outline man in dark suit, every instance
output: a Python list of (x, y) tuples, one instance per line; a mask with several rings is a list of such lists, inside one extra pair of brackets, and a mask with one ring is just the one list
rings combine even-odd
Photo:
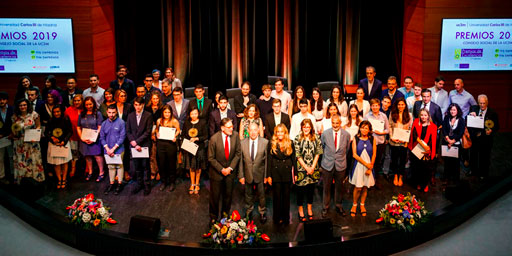
[(210, 139), (208, 147), (208, 160), (210, 164), (209, 173), (211, 185), (210, 186), (210, 199), (209, 208), (210, 218), (213, 220), (217, 220), (219, 216), (219, 202), (222, 195), (222, 200), (221, 213), (229, 214), (232, 200), (233, 187), (237, 169), (240, 159), (240, 140), (237, 132), (233, 131), (234, 125), (232, 120), (228, 118), (224, 118), (221, 122), (221, 130), (213, 135)]
[(112, 88), (116, 90), (121, 89), (125, 90), (127, 93), (127, 101), (130, 102), (136, 97), (135, 94), (135, 83), (131, 80), (125, 77), (129, 72), (126, 66), (122, 65), (118, 65), (116, 73), (117, 79), (114, 80), (110, 82), (110, 88)]
[(431, 101), (431, 91), (428, 89), (423, 89), (421, 94), (422, 96), (422, 100), (420, 101), (416, 101), (414, 105), (413, 112), (414, 119), (415, 118), (419, 118), (419, 114), (421, 109), (426, 108), (429, 112), (432, 120), (440, 130), (443, 118), (441, 111), (441, 108), (436, 104)]
[(251, 89), (251, 85), (250, 82), (246, 81), (242, 83), (241, 90), (241, 95), (239, 95), (235, 96), (234, 101), (234, 105), (235, 111), (237, 115), (237, 120), (239, 124), (241, 122), (240, 121), (243, 117), (245, 108), (250, 104), (256, 104), (257, 97), (254, 95), (250, 93)]
[(252, 122), (249, 127), (249, 137), (241, 141), (241, 146), (240, 169), (238, 176), (240, 183), (245, 186), (245, 201), (246, 215), (249, 219), (254, 208), (253, 196), (257, 190), (259, 206), (258, 207), (258, 211), (260, 215), (260, 222), (265, 223), (267, 219), (266, 214), (265, 192), (264, 185), (266, 182), (268, 142), (269, 141), (264, 138), (259, 137), (259, 126)]
[(343, 180), (346, 176), (347, 162), (346, 160), (347, 152), (351, 152), (350, 135), (347, 131), (341, 129), (341, 119), (339, 115), (334, 115), (331, 117), (332, 127), (324, 131), (321, 136), (321, 141), (324, 153), (321, 163), (321, 168), (324, 186), (323, 189), (323, 204), (322, 217), (325, 218), (330, 207), (331, 195), (331, 186), (334, 178), (335, 194), (335, 202), (336, 212), (343, 216), (347, 215), (342, 208), (342, 202)]
[(472, 143), (470, 150), (470, 165), (472, 174), (484, 179), (488, 177), (489, 173), (489, 168), (491, 164), (490, 159), (493, 145), (494, 135), (499, 131), (499, 121), (497, 113), (492, 109), (488, 107), (488, 97), (483, 94), (478, 96), (477, 100), (479, 105), (471, 107), (469, 115), (476, 116), (480, 116), (484, 117), (484, 127), (483, 129), (467, 127), (469, 132), (470, 132)]
[(62, 105), (64, 105), (66, 108), (73, 105), (73, 97), (77, 94), (83, 94), (83, 90), (79, 88), (76, 88), (77, 82), (75, 76), (71, 76), (66, 79), (66, 89), (61, 92), (61, 96), (63, 100)]
[[(183, 89), (180, 87), (176, 87), (172, 92), (172, 94), (173, 100), (172, 100), (166, 104), (171, 106), (172, 111), (172, 115), (178, 120), (180, 125), (180, 129), (183, 129), (184, 123), (188, 116), (188, 112), (187, 112), (189, 104), (189, 100), (185, 99), (183, 99)], [(170, 82), (167, 78), (162, 81), (162, 86), (167, 83), (170, 87), (172, 85), (168, 82)]]
[(381, 98), (382, 90), (382, 83), (379, 79), (375, 79), (376, 71), (374, 67), (370, 66), (369, 66), (367, 67), (366, 68), (366, 74), (367, 78), (360, 80), (359, 85), (360, 88), (363, 88), (365, 94), (364, 99), (368, 101), (371, 99), (376, 98), (380, 99)]
[[(152, 114), (144, 110), (144, 99), (140, 97), (134, 98), (134, 107), (135, 111), (130, 113), (128, 116), (126, 127), (126, 135), (130, 144), (130, 150), (134, 149), (138, 151), (142, 151), (142, 147), (147, 147), (149, 152), (151, 152), (151, 134), (153, 122)], [(133, 158), (132, 154), (131, 165), (132, 170), (131, 177), (135, 173), (137, 177), (137, 185), (131, 194), (135, 194), (144, 188), (144, 195), (149, 195), (151, 190), (150, 183), (150, 179), (149, 158)]]
[(387, 84), (388, 88), (383, 91), (381, 96), (380, 99), (382, 101), (384, 97), (384, 96), (388, 96), (391, 100), (391, 107), (395, 103), (397, 99), (402, 98), (406, 99), (405, 98), (404, 94), (398, 90), (397, 89), (397, 84), (396, 77), (394, 76), (390, 76), (387, 81)]
[[(8, 98), (9, 98), (7, 93), (2, 91), (0, 94), (0, 139), (6, 138), (11, 134), (11, 130), (12, 120), (11, 120), (13, 113), (13, 107), (8, 105)], [(4, 170), (10, 170), (12, 165), (12, 146), (8, 146), (6, 147), (0, 148), (0, 182), (4, 184), (9, 184), (7, 176), (10, 176)], [(9, 161), (4, 161), (7, 159)]]
[(205, 91), (203, 85), (199, 84), (195, 85), (194, 93), (196, 97), (196, 98), (190, 101), (189, 106), (189, 111), (194, 107), (198, 109), (199, 111), (199, 119), (204, 119), (207, 123), (209, 120), (210, 114), (212, 111), (212, 100), (208, 99), (207, 100), (204, 96)]
[(265, 128), (265, 137), (269, 140), (271, 140), (274, 133), (274, 129), (278, 124), (283, 123), (289, 131), (290, 127), (290, 119), (288, 115), (281, 111), (281, 101), (278, 99), (274, 99), (272, 103), (272, 106), (273, 112), (267, 115), (265, 118), (264, 124)]
[[(208, 123), (209, 125), (209, 134), (212, 135), (221, 130), (221, 120), (227, 117), (231, 119), (232, 120), (237, 120), (237, 118), (236, 114), (233, 110), (227, 109), (228, 101), (227, 97), (223, 95), (219, 97), (219, 107), (212, 111), (210, 115)], [(234, 126), (234, 130), (238, 132), (238, 122), (234, 122), (233, 124)]]
[(32, 109), (39, 114), (41, 114), (42, 109), (44, 105), (44, 101), (40, 99), (38, 99), (39, 97), (39, 90), (34, 87), (31, 87), (27, 89), (27, 92), (28, 100), (32, 106)]

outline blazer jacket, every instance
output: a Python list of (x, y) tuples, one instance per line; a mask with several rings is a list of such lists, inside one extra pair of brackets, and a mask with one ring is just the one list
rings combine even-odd
[[(485, 129), (471, 128), (468, 127), (468, 131), (470, 132), (471, 137), (475, 137), (479, 132), (482, 136), (486, 136), (483, 138), (492, 138), (496, 133), (499, 129), (499, 122), (497, 113), (492, 109), (488, 107), (486, 113), (484, 117), (485, 122), (489, 121), (487, 120), (492, 120), (494, 127), (490, 129), (492, 130), (491, 134), (489, 135), (486, 134)], [(475, 111), (476, 115), (478, 115), (480, 110), (480, 108), (477, 104), (476, 106), (472, 106), (470, 109), (470, 113)]]
[(250, 138), (246, 138), (241, 141), (241, 147), (240, 168), (238, 177), (239, 179), (244, 178), (247, 184), (258, 183), (262, 183), (266, 177), (267, 169), (267, 164), (268, 142), (265, 138), (259, 137), (257, 143), (257, 150), (254, 161), (252, 159), (250, 154), (251, 140)]
[(3, 137), (9, 136), (11, 133), (12, 120), (12, 116), (14, 113), (14, 108), (11, 106), (7, 106), (5, 121), (0, 114), (0, 134)]
[[(432, 120), (437, 127), (438, 127), (442, 124), (443, 120), (443, 116), (441, 110), (441, 109), (438, 105), (431, 101), (429, 104), (429, 112)], [(421, 109), (422, 104), (423, 106), (423, 101), (416, 101), (413, 108), (413, 114), (414, 118), (419, 118), (419, 114)]]
[[(204, 98), (203, 107), (202, 111), (200, 111), (199, 116), (200, 119), (209, 120), (210, 113), (212, 112), (212, 100)], [(188, 112), (194, 107), (200, 109), (198, 108), (197, 99), (195, 98), (191, 100), (190, 100), (188, 105), (189, 107)]]
[[(276, 126), (274, 117), (274, 113), (273, 112), (271, 113), (266, 115), (265, 120), (264, 118), (265, 136), (268, 140), (271, 140), (273, 135), (275, 126)], [(289, 131), (291, 126), (290, 119), (289, 115), (282, 112), (281, 113), (281, 123), (283, 123)], [(294, 138), (289, 138), (292, 139)]]
[[(238, 113), (243, 113), (246, 107), (243, 104), (243, 97), (242, 95), (238, 95), (234, 97), (234, 105), (235, 111), (238, 115)], [(249, 101), (247, 105), (252, 104), (256, 104), (256, 100), (257, 100), (256, 96), (252, 94), (249, 94), (248, 97), (249, 97)]]
[(126, 135), (130, 144), (132, 141), (136, 141), (139, 146), (144, 147), (150, 147), (152, 143), (151, 144), (151, 139), (150, 134), (151, 136), (153, 122), (152, 118), (152, 114), (146, 111), (143, 111), (139, 125), (137, 125), (136, 111), (129, 113), (126, 125)]
[(236, 174), (238, 165), (240, 161), (240, 157), (241, 151), (240, 141), (238, 133), (235, 130), (230, 137), (230, 150), (229, 157), (226, 161), (224, 147), (224, 142), (222, 139), (222, 131), (219, 131), (212, 136), (209, 141), (208, 148), (208, 160), (210, 164), (209, 171), (210, 178), (215, 181), (221, 181), (226, 177), (220, 172), (224, 168), (231, 168), (232, 171), (227, 177), (233, 178), (238, 176)]
[(366, 78), (361, 80), (360, 80), (358, 88), (363, 88), (365, 94), (364, 99), (368, 101), (374, 98), (376, 98), (380, 99), (380, 98), (382, 94), (382, 82), (379, 80), (374, 78), (374, 81), (371, 92), (368, 92), (368, 79)]
[[(220, 110), (217, 108), (211, 112), (209, 118), (208, 122), (209, 128), (209, 134), (212, 135), (221, 130), (221, 121)], [(237, 119), (236, 114), (233, 110), (227, 109), (227, 117), (231, 119), (233, 121), (234, 131), (238, 131), (238, 123)]]
[(322, 133), (321, 138), (322, 147), (324, 152), (321, 163), (322, 168), (327, 171), (332, 171), (333, 167), (335, 167), (336, 171), (345, 171), (347, 168), (347, 163), (346, 159), (347, 153), (351, 148), (350, 138), (350, 134), (346, 131), (341, 128), (338, 132), (340, 133), (339, 138), (337, 151), (334, 146), (334, 140), (333, 131), (331, 127)]
[(182, 130), (186, 119), (187, 119), (188, 115), (188, 112), (187, 112), (189, 105), (190, 101), (187, 99), (182, 99), (182, 106), (180, 114), (178, 119), (178, 117), (178, 113), (176, 107), (175, 101), (173, 100), (169, 101), (171, 102), (166, 103), (171, 106), (172, 111), (172, 115), (177, 118), (179, 122), (180, 126), (181, 131)]
[(447, 91), (443, 89), (442, 89), (439, 91), (437, 99), (434, 101), (435, 86), (428, 89), (431, 91), (432, 101), (433, 102), (437, 104), (441, 109), (442, 114), (444, 115), (446, 112), (448, 108), (449, 104), (449, 96)]

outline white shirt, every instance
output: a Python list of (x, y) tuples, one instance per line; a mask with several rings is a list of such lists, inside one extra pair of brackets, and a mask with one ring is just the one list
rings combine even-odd
[(137, 125), (139, 125), (141, 118), (143, 112), (139, 113), (136, 112), (136, 115)]
[(420, 108), (421, 109), (426, 108), (424, 109), (431, 110), (429, 109), (430, 105), (430, 102), (426, 104), (423, 102), (422, 101)]
[(373, 84), (375, 80), (374, 79), (371, 83), (368, 79), (368, 94), (371, 94), (372, 89), (373, 85)]
[(276, 98), (281, 100), (281, 111), (284, 113), (288, 113), (288, 107), (289, 103), (292, 99), (290, 94), (287, 92), (283, 90), (279, 96), (275, 90), (272, 90), (271, 95), (271, 97)]
[(487, 111), (487, 109), (483, 110), (481, 108), (477, 114), (477, 116), (481, 116), (480, 115), (484, 118), (485, 118), (485, 115)]
[(276, 115), (274, 112), (274, 116), (275, 124), (276, 126), (281, 123), (281, 114)]
[(408, 108), (409, 112), (412, 113), (414, 106), (415, 102), (417, 101), (421, 101), (422, 99), (421, 95), (420, 97), (419, 95), (419, 99), (414, 96), (415, 97), (410, 97), (406, 99), (406, 101)]
[(254, 144), (254, 154), (255, 158), (258, 151), (258, 136), (255, 140), (249, 139), (249, 156), (251, 156), (251, 152), (253, 142)]
[(219, 109), (220, 116), (221, 120), (228, 117), (227, 112), (228, 114), (227, 107), (225, 111), (222, 111)]
[(180, 103), (176, 102), (175, 103), (177, 114), (178, 116), (177, 117), (179, 118), (181, 114), (183, 102), (182, 100)]
[(93, 97), (95, 100), (98, 108), (103, 103), (104, 99), (104, 94), (105, 90), (99, 86), (97, 86), (95, 91), (92, 91), (92, 88), (90, 87), (83, 91), (83, 97), (84, 99), (89, 96)]

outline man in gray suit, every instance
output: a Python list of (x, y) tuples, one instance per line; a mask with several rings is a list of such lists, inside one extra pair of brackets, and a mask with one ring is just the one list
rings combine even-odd
[(245, 185), (245, 201), (246, 215), (249, 219), (254, 208), (253, 196), (257, 190), (259, 203), (258, 208), (260, 215), (260, 220), (262, 224), (266, 222), (267, 218), (265, 214), (266, 213), (265, 192), (264, 185), (266, 182), (267, 156), (268, 140), (259, 136), (259, 126), (255, 123), (251, 123), (249, 127), (249, 137), (241, 141), (241, 146), (240, 169), (238, 177), (241, 184)]
[(220, 198), (222, 195), (222, 205), (221, 209), (222, 213), (229, 214), (232, 200), (232, 193), (238, 165), (240, 161), (240, 141), (238, 133), (233, 130), (233, 120), (224, 117), (221, 122), (221, 130), (213, 135), (210, 140), (208, 146), (208, 160), (210, 164), (209, 170), (210, 182), (210, 197), (209, 210), (211, 220), (217, 220), (219, 216), (219, 204)]
[[(180, 87), (176, 87), (172, 92), (173, 100), (172, 100), (166, 104), (171, 106), (172, 111), (172, 115), (179, 121), (181, 131), (183, 129), (184, 123), (186, 119), (188, 116), (187, 109), (188, 111), (189, 100), (185, 99), (183, 99), (183, 89)], [(167, 83), (169, 82), (168, 78), (164, 79), (162, 83)]]
[(324, 153), (321, 164), (324, 188), (323, 186), (323, 205), (322, 216), (324, 219), (327, 215), (328, 210), (330, 206), (331, 194), (331, 186), (334, 177), (335, 185), (335, 200), (336, 212), (343, 216), (347, 216), (342, 207), (342, 186), (343, 180), (346, 175), (347, 163), (346, 156), (351, 147), (350, 142), (350, 134), (341, 128), (341, 121), (340, 116), (336, 115), (331, 116), (332, 128), (325, 130), (321, 136), (321, 141)]

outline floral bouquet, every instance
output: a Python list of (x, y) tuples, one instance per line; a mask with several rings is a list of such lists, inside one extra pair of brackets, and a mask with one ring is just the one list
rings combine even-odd
[(400, 194), (397, 196), (393, 196), (391, 201), (384, 206), (379, 212), (380, 217), (376, 221), (376, 223), (382, 223), (382, 224), (407, 231), (412, 231), (413, 227), (419, 224), (427, 222), (428, 218), (431, 213), (424, 207), (424, 203), (421, 201), (416, 199), (415, 195), (412, 195), (408, 192), (407, 195)]
[(92, 193), (91, 193), (83, 197), (76, 199), (72, 205), (66, 207), (66, 210), (68, 210), (68, 217), (72, 223), (85, 228), (96, 227), (103, 228), (107, 227), (107, 223), (112, 224), (116, 224), (116, 221), (110, 217), (112, 213), (109, 212), (110, 208), (106, 207), (101, 199), (96, 199)]
[(259, 231), (253, 221), (247, 219), (241, 219), (239, 212), (235, 210), (232, 213), (230, 217), (226, 216), (218, 222), (213, 222), (209, 231), (201, 236), (205, 241), (215, 247), (220, 247), (235, 248), (245, 246), (255, 246), (259, 245), (263, 242), (269, 242), (271, 237)]

